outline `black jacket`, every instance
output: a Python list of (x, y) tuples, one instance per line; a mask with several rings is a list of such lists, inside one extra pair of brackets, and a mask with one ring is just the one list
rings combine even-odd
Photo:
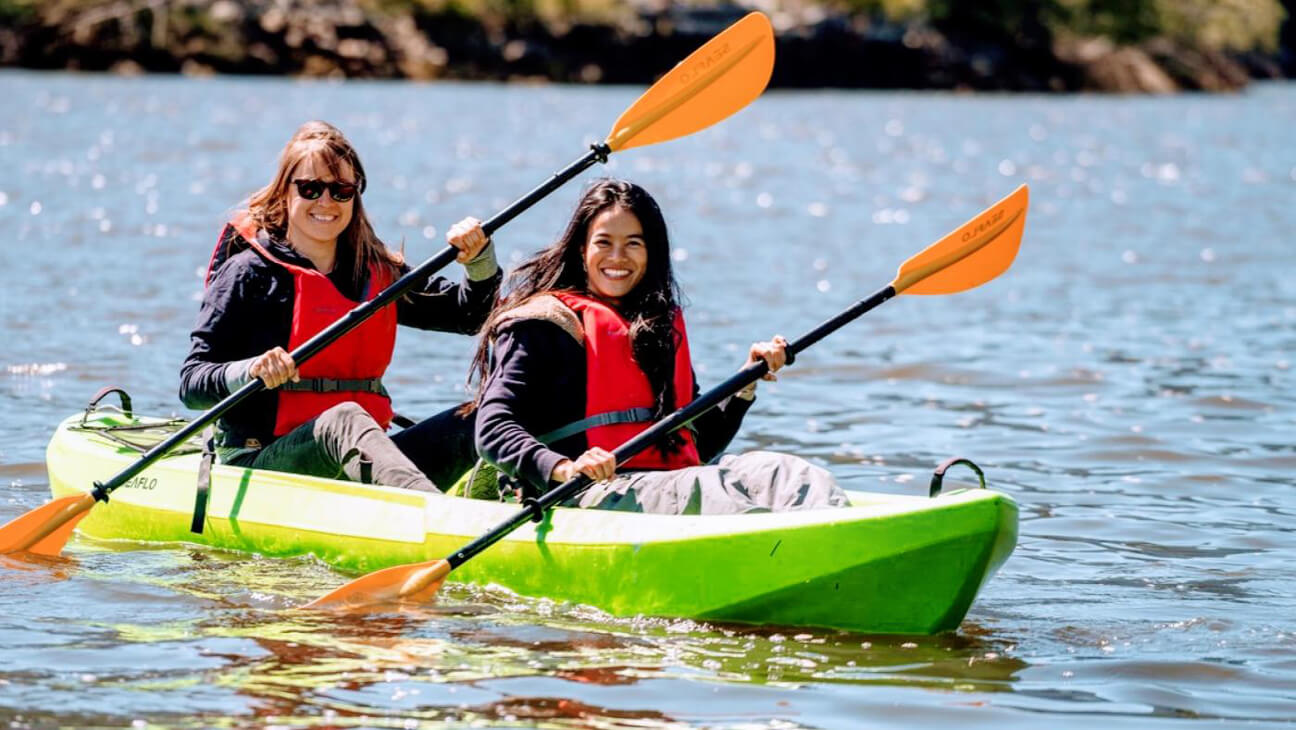
[[(181, 368), (180, 400), (191, 409), (208, 409), (230, 394), (226, 372), (228, 365), (256, 357), (276, 346), (288, 349), (293, 310), (294, 283), (290, 271), (267, 260), (250, 248), (225, 260), (207, 286), (191, 338), (191, 349)], [(503, 274), (498, 271), (488, 279), (457, 284), (440, 277), (431, 277), (424, 286), (396, 302), (399, 325), (471, 335), (480, 329), (492, 306)], [(249, 397), (220, 419), (221, 444), (241, 447), (247, 439), (258, 439), (264, 446), (272, 441), (278, 399), (273, 391), (263, 391)], [(357, 301), (364, 286), (353, 281), (351, 257), (339, 252), (335, 269), (327, 276), (344, 296)], [(263, 242), (274, 256), (295, 265), (314, 268), (310, 261), (280, 242)]]
[[(583, 432), (546, 446), (534, 438), (586, 417), (586, 359), (584, 346), (555, 323), (539, 319), (517, 319), (504, 325), (493, 343), (490, 373), (485, 381), (476, 421), (476, 445), (481, 456), (511, 476), (521, 478), (544, 490), (553, 467), (564, 458), (573, 460), (589, 448)], [(736, 433), (751, 401), (731, 397), (693, 422), (699, 455), (705, 464), (721, 454)]]

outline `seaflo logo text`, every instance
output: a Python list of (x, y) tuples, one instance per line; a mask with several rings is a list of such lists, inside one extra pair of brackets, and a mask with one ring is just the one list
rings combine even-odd
[(132, 479), (121, 485), (124, 488), (130, 489), (153, 490), (157, 488), (157, 478), (148, 478), (140, 476)]
[(991, 214), (981, 221), (973, 228), (965, 232), (961, 237), (963, 242), (967, 242), (979, 236), (999, 223), (1005, 215), (1006, 209), (1002, 208)]

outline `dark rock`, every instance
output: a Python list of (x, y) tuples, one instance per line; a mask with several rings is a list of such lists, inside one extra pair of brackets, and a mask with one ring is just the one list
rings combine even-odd
[(1253, 51), (1251, 52), (1230, 54), (1230, 58), (1241, 66), (1250, 78), (1257, 79), (1267, 79), (1271, 80), (1284, 78), (1285, 74), (1281, 58)]
[(1173, 93), (1181, 88), (1145, 51), (1135, 47), (1118, 47), (1108, 38), (1064, 38), (1055, 42), (1054, 51), (1058, 58), (1076, 67), (1082, 75), (1081, 90), (1115, 93)]
[[(113, 0), (92, 3), (64, 2), (17, 6), (0, 1), (0, 64), (33, 68), (259, 74), (428, 79), (545, 79), (581, 83), (649, 84), (701, 44), (744, 15), (747, 9), (724, 3), (702, 7), (667, 3), (613, 25), (566, 21), (547, 23), (517, 13), (470, 16), (453, 4), (356, 3), (346, 0)], [(939, 23), (893, 23), (876, 14), (834, 12), (815, 4), (790, 4), (774, 16), (779, 32), (773, 86), (1038, 91), (1104, 91), (1157, 93), (1180, 89), (1228, 91), (1243, 87), (1249, 78), (1296, 72), (1296, 29), (1290, 16), (1282, 31), (1282, 52), (1273, 58), (1260, 53), (1226, 54), (1158, 40), (1132, 47), (1089, 39), (1055, 39), (1039, 18), (1041, 3), (1016, 4), (1011, 26), (978, 3), (954, 4)], [(1296, 0), (1282, 0), (1292, 14)]]
[(1144, 45), (1149, 55), (1184, 89), (1218, 92), (1235, 91), (1245, 87), (1249, 80), (1246, 70), (1238, 63), (1219, 51), (1191, 48), (1167, 39), (1154, 39)]

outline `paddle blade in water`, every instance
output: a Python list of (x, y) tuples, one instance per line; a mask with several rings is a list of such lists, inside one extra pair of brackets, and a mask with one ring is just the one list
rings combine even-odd
[(1008, 269), (1017, 254), (1023, 233), (1029, 196), (1027, 185), (1022, 185), (1012, 193), (957, 229), (902, 264), (892, 286), (898, 294), (922, 294), (926, 295), (955, 293), (976, 287), (993, 279)]
[(426, 562), (395, 566), (367, 574), (303, 606), (304, 609), (330, 610), (345, 610), (368, 609), (381, 606), (393, 606), (403, 603), (426, 603), (431, 601), (451, 570), (451, 566), (445, 559)]
[(760, 12), (752, 12), (722, 32), (691, 54), (660, 79), (616, 120), (605, 143), (614, 151), (652, 144), (687, 135), (716, 123), (739, 111), (762, 93), (769, 81), (774, 61), (774, 38), (770, 21)]
[(47, 503), (16, 518), (0, 528), (0, 554), (27, 552), (42, 555), (57, 556), (69, 539), (74, 528), (96, 502), (89, 492), (60, 498)]

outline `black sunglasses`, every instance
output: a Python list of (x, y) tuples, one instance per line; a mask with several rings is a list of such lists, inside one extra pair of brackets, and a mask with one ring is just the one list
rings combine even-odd
[(360, 190), (356, 184), (337, 181), (327, 182), (316, 179), (296, 179), (292, 181), (295, 186), (300, 197), (307, 200), (317, 200), (322, 196), (325, 189), (327, 189), (332, 199), (337, 202), (346, 202), (352, 200)]

